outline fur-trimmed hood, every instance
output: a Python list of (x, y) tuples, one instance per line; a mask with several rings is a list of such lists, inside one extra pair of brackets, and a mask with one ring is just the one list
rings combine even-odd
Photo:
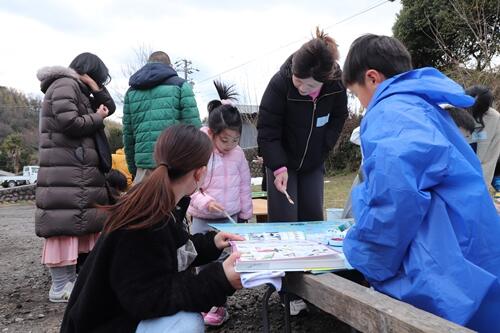
[(79, 82), (79, 75), (76, 71), (71, 68), (60, 66), (48, 66), (42, 68), (38, 70), (37, 75), (38, 80), (42, 83), (40, 85), (42, 93), (45, 93), (48, 88), (54, 80), (64, 77), (72, 78)]

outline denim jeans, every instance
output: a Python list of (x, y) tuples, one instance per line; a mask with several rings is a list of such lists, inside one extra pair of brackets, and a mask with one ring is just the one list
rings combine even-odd
[(203, 319), (200, 313), (186, 312), (181, 311), (174, 315), (145, 320), (141, 321), (136, 329), (136, 333), (201, 333), (205, 332), (205, 328)]
[[(212, 219), (204, 219), (196, 217), (193, 217), (191, 227), (189, 232), (193, 235), (199, 233), (205, 234), (209, 231), (213, 231), (214, 229), (207, 224), (212, 223), (231, 223), (228, 218)], [(231, 217), (236, 221), (238, 220), (238, 214), (236, 214)]]

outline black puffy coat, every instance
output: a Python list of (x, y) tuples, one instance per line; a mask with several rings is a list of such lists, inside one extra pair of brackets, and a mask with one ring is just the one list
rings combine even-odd
[(348, 114), (346, 89), (340, 80), (327, 81), (323, 85), (319, 95), (314, 102), (310, 96), (301, 96), (292, 82), (291, 64), (292, 58), (291, 55), (270, 81), (265, 91), (260, 105), (257, 128), (258, 132), (258, 145), (263, 157), (265, 166), (274, 171), (282, 166), (299, 171), (307, 171), (312, 170), (322, 165), (328, 153), (334, 146), (341, 132)]

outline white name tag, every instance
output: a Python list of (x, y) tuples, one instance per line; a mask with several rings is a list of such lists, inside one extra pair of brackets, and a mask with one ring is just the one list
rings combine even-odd
[(471, 142), (477, 142), (487, 140), (488, 137), (487, 134), (486, 130), (483, 129), (482, 131), (478, 132), (473, 132), (471, 136)]
[(328, 123), (330, 115), (329, 113), (328, 115), (321, 117), (319, 117), (317, 118), (316, 127), (321, 127)]

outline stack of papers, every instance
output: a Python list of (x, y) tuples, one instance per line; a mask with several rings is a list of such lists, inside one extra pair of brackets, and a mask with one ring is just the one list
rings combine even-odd
[(248, 241), (237, 241), (231, 242), (232, 250), (240, 253), (240, 258), (236, 263), (235, 270), (238, 272), (254, 272), (271, 270), (280, 271), (297, 271), (328, 270), (341, 269), (345, 268), (344, 259), (342, 253), (322, 244), (313, 241), (303, 240), (274, 240), (268, 241), (254, 240)]

